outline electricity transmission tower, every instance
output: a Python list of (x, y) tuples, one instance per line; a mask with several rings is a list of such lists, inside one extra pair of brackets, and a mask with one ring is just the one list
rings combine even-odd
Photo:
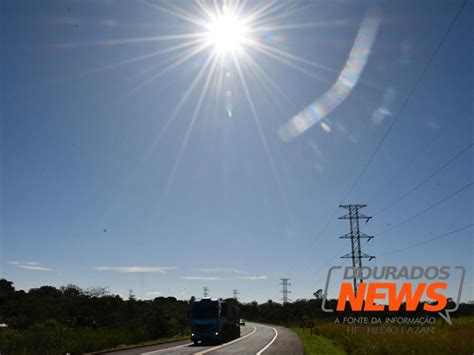
[(207, 287), (203, 287), (203, 298), (208, 298), (209, 296), (209, 288)]
[(280, 278), (281, 281), (280, 285), (282, 285), (282, 290), (280, 291), (283, 295), (282, 302), (283, 300), (283, 304), (287, 303), (291, 300), (288, 298), (288, 294), (292, 292), (289, 289), (288, 291), (288, 286), (291, 286), (291, 283), (289, 283), (290, 278)]
[(369, 242), (373, 237), (360, 232), (359, 221), (361, 219), (368, 221), (373, 217), (366, 216), (360, 213), (359, 209), (366, 207), (366, 205), (356, 204), (352, 204), (348, 205), (340, 205), (340, 207), (348, 210), (348, 213), (343, 216), (339, 217), (339, 219), (348, 219), (350, 224), (350, 232), (339, 238), (351, 239), (351, 252), (340, 257), (343, 258), (352, 258), (352, 265), (354, 269), (354, 276), (353, 281), (355, 294), (357, 294), (358, 283), (363, 282), (362, 275), (362, 259), (367, 258), (371, 260), (376, 257), (362, 252), (361, 247), (360, 238), (366, 238)]
[(239, 293), (237, 289), (233, 289), (232, 291), (233, 293), (233, 297), (237, 302), (238, 300), (238, 295)]

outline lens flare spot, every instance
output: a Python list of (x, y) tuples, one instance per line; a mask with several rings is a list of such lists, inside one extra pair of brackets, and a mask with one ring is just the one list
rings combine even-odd
[(226, 99), (225, 100), (225, 109), (229, 118), (231, 118), (233, 115), (232, 95), (232, 91), (231, 90), (227, 90), (225, 94)]
[(322, 129), (327, 132), (329, 133), (331, 132), (331, 128), (330, 127), (327, 123), (323, 122), (321, 124)]

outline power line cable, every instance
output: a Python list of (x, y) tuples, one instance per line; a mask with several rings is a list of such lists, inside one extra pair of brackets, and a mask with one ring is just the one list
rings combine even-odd
[[(440, 133), (443, 131), (439, 131), (436, 136), (433, 137), (431, 141), (427, 144), (424, 144), (425, 148), (422, 153), (418, 155), (414, 155), (410, 156), (410, 158), (407, 163), (398, 165), (399, 167), (404, 166), (404, 169), (398, 169), (398, 171), (402, 171), (404, 172), (409, 169), (421, 158), (422, 158), (431, 151), (437, 142), (440, 138), (442, 134)], [(399, 178), (399, 174), (394, 174), (389, 177), (381, 187), (368, 197), (367, 201), (373, 201), (383, 193), (386, 189), (391, 187), (394, 181)]]
[(440, 200), (434, 204), (430, 206), (410, 217), (380, 232), (374, 234), (378, 236), (379, 236), (399, 227), (400, 226), (414, 219), (443, 203), (451, 198), (455, 196), (464, 190), (470, 187), (474, 184), (473, 181), (454, 192)]
[[(412, 220), (434, 208), (455, 196), (466, 189), (474, 185), (473, 181), (454, 192), (440, 200), (434, 204), (428, 207), (414, 215), (400, 222), (395, 225), (380, 232), (373, 234), (379, 236), (392, 230)], [(348, 241), (344, 246), (340, 248), (334, 256), (326, 260), (323, 265), (319, 267), (317, 272), (313, 276), (315, 277), (321, 274), (322, 271), (324, 271), (324, 267), (332, 261), (337, 258), (339, 253), (350, 243)], [(321, 276), (315, 284), (316, 286), (322, 278)], [(342, 263), (338, 264), (342, 266)]]
[[(381, 210), (374, 214), (375, 217), (399, 202), (418, 189), (427, 182), (447, 167), (454, 161), (460, 157), (460, 156), (474, 145), (472, 142), (454, 156), (434, 172), (396, 200), (386, 206)], [(375, 235), (379, 235), (388, 232), (388, 231), (397, 227), (402, 224), (406, 223), (409, 220), (414, 218), (424, 213), (442, 203), (456, 194), (468, 187), (472, 185), (472, 182), (454, 193), (448, 196), (434, 205), (422, 211), (416, 215), (411, 217), (407, 220), (403, 221), (395, 226), (392, 227), (379, 233), (375, 233)], [(318, 241), (319, 241), (322, 234), (328, 227), (334, 218), (337, 213), (333, 213), (333, 214), (319, 234), (313, 245)], [(335, 256), (328, 261), (333, 260), (336, 256)]]
[[(466, 189), (474, 185), (473, 181), (454, 192), (416, 214), (380, 232), (373, 234), (379, 236), (388, 232), (412, 220), (434, 208), (448, 200)], [(334, 256), (326, 260), (324, 263), (315, 274), (314, 277), (318, 276), (323, 270), (324, 272), (324, 268), (328, 263), (337, 258), (339, 253), (350, 243), (348, 242), (341, 248), (340, 248)], [(321, 278), (317, 279), (320, 280)]]
[[(466, 189), (474, 184), (471, 182), (460, 189), (449, 195), (432, 205), (416, 214), (385, 230), (381, 232), (374, 234), (376, 235), (380, 235), (398, 227), (403, 224), (427, 212), (433, 208), (439, 205)], [(473, 143), (471, 143), (462, 150), (442, 166), (412, 189), (396, 201), (391, 204), (391, 205), (386, 207), (387, 210), (392, 205), (398, 202), (420, 187), (429, 180), (446, 167), (452, 162), (462, 155), (465, 151), (472, 147)], [(319, 271), (314, 275), (316, 276), (321, 273), (323, 269), (328, 263), (336, 258), (340, 252), (348, 243), (342, 248), (338, 250), (337, 254), (332, 257), (325, 262), (319, 269)], [(331, 218), (325, 226), (323, 230), (327, 228), (332, 220)], [(374, 215), (379, 215), (382, 211), (380, 211)]]
[(449, 166), (453, 162), (463, 155), (466, 151), (473, 147), (474, 143), (470, 143), (454, 156), (451, 158), (444, 164), (434, 172), (427, 177), (419, 183), (414, 187), (398, 198), (394, 201), (383, 208), (373, 215), (376, 216), (384, 212), (417, 190), (440, 172)]
[(449, 232), (445, 233), (433, 238), (426, 240), (422, 242), (416, 243), (406, 247), (392, 251), (382, 254), (379, 255), (381, 256), (391, 255), (393, 254), (408, 250), (409, 249), (417, 247), (431, 242), (442, 238), (456, 233), (466, 229), (474, 226), (474, 224), (470, 224), (465, 226)]

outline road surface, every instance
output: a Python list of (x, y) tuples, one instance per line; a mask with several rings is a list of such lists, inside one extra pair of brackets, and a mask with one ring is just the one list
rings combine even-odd
[(224, 343), (220, 345), (194, 345), (188, 340), (124, 350), (112, 352), (108, 354), (115, 355), (137, 355), (141, 354), (146, 355), (183, 354), (206, 355), (229, 354), (275, 355), (277, 354), (300, 355), (304, 354), (303, 347), (299, 338), (295, 333), (286, 328), (253, 323), (246, 323), (246, 326), (241, 327), (241, 337), (230, 342)]

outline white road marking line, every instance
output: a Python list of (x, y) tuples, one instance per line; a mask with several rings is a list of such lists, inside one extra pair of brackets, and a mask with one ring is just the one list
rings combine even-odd
[(172, 349), (174, 349), (191, 345), (194, 343), (187, 343), (189, 344), (185, 344), (171, 347), (157, 350), (149, 352), (142, 353), (139, 355), (148, 355), (155, 354)]
[(267, 348), (271, 346), (271, 345), (276, 339), (278, 335), (278, 332), (276, 328), (272, 327), (269, 327), (274, 330), (275, 334), (275, 335), (271, 341), (263, 348), (258, 352), (257, 351), (256, 355), (261, 355)]
[(200, 355), (219, 349), (228, 346), (244, 339), (254, 334), (257, 330), (257, 328), (253, 326), (252, 325), (253, 330), (248, 334), (242, 337), (236, 339), (230, 342), (208, 349), (192, 354), (194, 355)]

